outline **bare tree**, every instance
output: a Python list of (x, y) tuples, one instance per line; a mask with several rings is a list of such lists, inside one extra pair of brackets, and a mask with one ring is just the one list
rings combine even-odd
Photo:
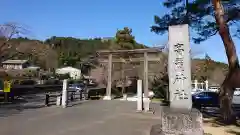
[(56, 68), (58, 64), (57, 61), (57, 57), (58, 57), (56, 53), (50, 46), (38, 41), (25, 41), (12, 39), (22, 37), (30, 32), (22, 26), (16, 23), (7, 23), (5, 24), (0, 25), (0, 63), (8, 59), (21, 58), (35, 59), (35, 64), (39, 65), (43, 68), (50, 69)]
[(57, 52), (52, 49), (50, 45), (42, 44), (41, 42), (37, 41), (22, 41), (22, 42), (18, 44), (19, 51), (24, 54), (24, 57), (28, 56), (28, 59), (34, 64), (36, 64), (45, 69), (50, 70), (48, 69), (52, 70), (57, 67), (58, 63), (58, 57)]
[(223, 80), (224, 82), (225, 75), (222, 69), (220, 68), (215, 68), (211, 74), (209, 80), (210, 80), (218, 84), (222, 84)]
[(20, 47), (19, 46), (19, 42), (17, 41), (11, 41), (12, 38), (15, 38), (23, 35), (27, 33), (27, 30), (20, 26), (15, 23), (8, 23), (0, 25), (0, 59), (0, 63), (8, 59), (14, 58), (15, 56), (23, 53)]

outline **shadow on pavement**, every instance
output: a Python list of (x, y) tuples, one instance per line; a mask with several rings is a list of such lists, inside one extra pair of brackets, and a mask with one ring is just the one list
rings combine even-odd
[[(0, 117), (7, 117), (13, 115), (18, 114), (25, 110), (38, 109), (42, 108), (52, 106), (56, 105), (56, 97), (54, 97), (50, 98), (50, 100), (48, 104), (48, 106), (45, 105), (45, 94), (43, 93), (41, 94), (35, 94), (27, 95), (17, 98), (12, 102), (5, 103), (1, 101), (0, 102)], [(87, 101), (86, 100), (82, 100), (74, 99), (72, 102), (69, 98), (68, 104), (69, 102), (68, 107), (72, 107), (77, 106), (82, 104)]]
[(240, 121), (239, 117), (240, 111), (240, 106), (238, 105), (234, 105), (233, 109), (236, 117), (236, 123), (225, 123), (222, 118), (220, 112), (219, 108), (209, 107), (203, 108), (201, 111), (203, 115), (203, 118), (206, 118), (202, 121), (205, 123), (209, 123), (212, 124), (213, 127), (218, 127), (222, 126), (233, 125), (239, 127), (240, 127)]
[(0, 102), (0, 117), (6, 117), (17, 114), (21, 113), (23, 110), (32, 109), (37, 109), (45, 107), (44, 102), (45, 99), (43, 95), (35, 94), (31, 95), (28, 95), (21, 97), (15, 99), (14, 101), (6, 103), (1, 101)]
[(75, 101), (71, 102), (68, 106), (68, 107), (72, 107), (77, 106), (82, 104), (84, 104), (82, 103), (86, 101)]
[(228, 130), (227, 132), (232, 134), (239, 135), (240, 135), (240, 132), (232, 130)]

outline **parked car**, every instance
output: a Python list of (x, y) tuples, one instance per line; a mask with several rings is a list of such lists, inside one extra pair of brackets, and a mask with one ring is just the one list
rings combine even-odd
[(240, 96), (240, 89), (238, 88), (237, 87), (234, 93), (234, 96)]
[(95, 87), (96, 88), (92, 88), (88, 89), (88, 98), (93, 100), (97, 99), (97, 100), (101, 98), (103, 95), (104, 97), (106, 90), (105, 92), (105, 88), (101, 88)]
[(82, 91), (85, 87), (86, 86), (82, 83), (78, 83), (80, 84), (70, 84), (68, 88), (71, 90)]
[(218, 92), (220, 88), (221, 87), (215, 86), (211, 86), (211, 88), (210, 86), (208, 90), (214, 92)]
[(76, 95), (80, 94), (80, 98), (85, 98), (83, 99), (88, 100), (88, 93), (89, 95), (88, 89), (86, 84), (82, 83), (79, 83), (75, 84), (70, 84), (68, 88), (70, 91), (69, 90), (70, 94), (75, 95)]
[(192, 95), (196, 93), (202, 92), (204, 90), (198, 89), (192, 89), (191, 95), (192, 93)]
[(84, 84), (85, 84), (89, 87), (96, 87), (98, 85), (95, 79), (83, 79)]
[(219, 107), (219, 97), (218, 93), (209, 91), (203, 91), (205, 92), (201, 92), (193, 94), (192, 97), (193, 107), (197, 107), (195, 108), (200, 109), (203, 107)]

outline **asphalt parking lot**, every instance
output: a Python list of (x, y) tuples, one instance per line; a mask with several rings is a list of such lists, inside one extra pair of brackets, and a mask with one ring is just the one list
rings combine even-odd
[[(160, 123), (160, 115), (156, 113), (157, 114), (144, 114), (136, 112), (136, 102), (114, 101), (108, 101), (98, 100), (96, 101), (87, 101), (83, 103), (79, 103), (70, 107), (64, 109), (64, 108), (54, 106), (48, 107), (31, 108), (27, 108), (20, 110), (12, 110), (11, 115), (2, 115), (0, 118), (0, 134), (3, 135), (82, 135), (95, 135), (93, 134), (104, 135), (148, 135), (150, 131), (151, 126)], [(155, 103), (154, 106), (159, 110), (160, 105)], [(9, 111), (4, 113), (10, 113)]]

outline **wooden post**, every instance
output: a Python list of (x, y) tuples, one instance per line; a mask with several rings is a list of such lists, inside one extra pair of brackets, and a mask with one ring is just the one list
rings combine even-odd
[(5, 102), (9, 102), (9, 96), (8, 92), (4, 92), (4, 100)]
[(166, 101), (169, 101), (169, 88), (167, 84), (166, 91)]
[(144, 85), (144, 97), (147, 98), (148, 98), (148, 93), (149, 95), (148, 88), (148, 57), (147, 52), (144, 52), (144, 83), (143, 81)]
[(149, 108), (150, 101), (149, 97), (148, 82), (148, 57), (147, 52), (144, 52), (144, 96), (143, 100), (144, 106), (144, 111), (147, 112), (148, 112), (150, 107)]
[(108, 72), (107, 83), (106, 96), (102, 99), (107, 100), (111, 100), (111, 92), (112, 78), (112, 54), (109, 54), (108, 57)]
[(49, 93), (46, 93), (45, 98), (45, 106), (49, 106), (49, 97), (50, 99)]
[(122, 91), (122, 95), (124, 95), (125, 89), (125, 80), (124, 67), (124, 63), (122, 61), (121, 66), (121, 77)]

